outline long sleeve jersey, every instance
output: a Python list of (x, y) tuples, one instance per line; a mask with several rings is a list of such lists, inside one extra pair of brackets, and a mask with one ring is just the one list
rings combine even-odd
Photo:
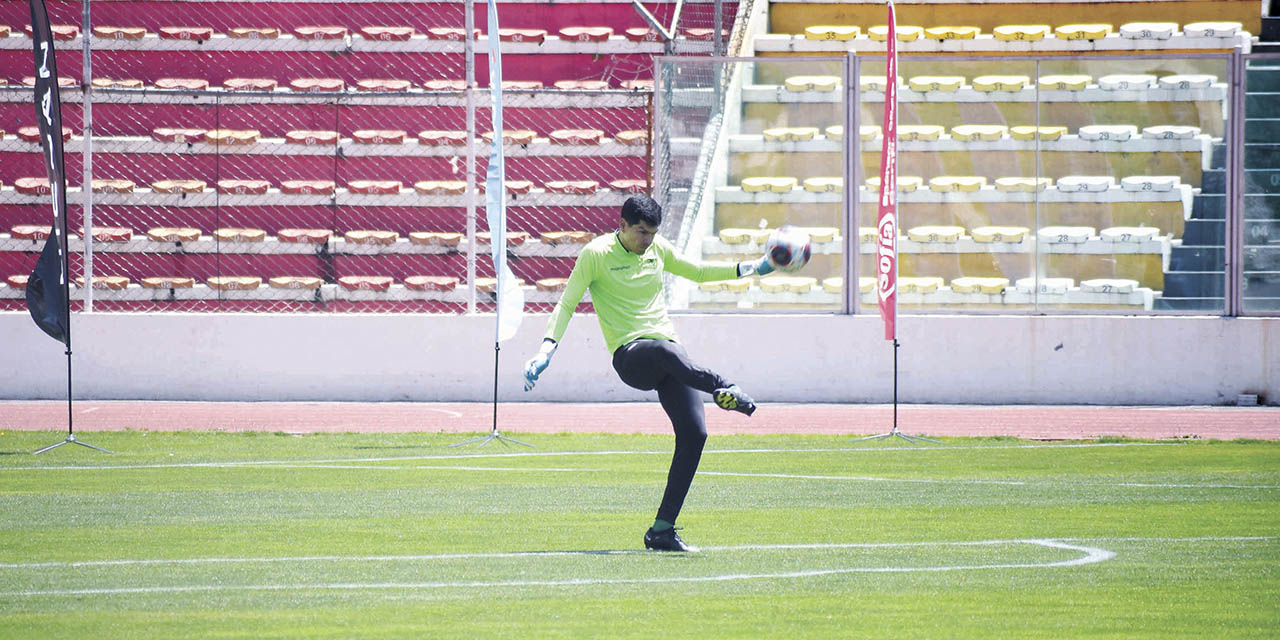
[(560, 342), (571, 317), (586, 291), (590, 291), (603, 336), (611, 353), (621, 346), (639, 338), (676, 339), (675, 328), (668, 315), (662, 292), (662, 275), (664, 271), (698, 282), (737, 278), (737, 265), (730, 263), (702, 263), (690, 260), (678, 254), (671, 243), (658, 235), (645, 252), (639, 255), (626, 250), (615, 232), (593, 239), (579, 254), (562, 295), (549, 320), (545, 337)]

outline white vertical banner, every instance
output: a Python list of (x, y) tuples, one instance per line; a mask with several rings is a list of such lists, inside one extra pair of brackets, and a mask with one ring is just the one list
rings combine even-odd
[(503, 145), (503, 122), (501, 56), (498, 20), (495, 0), (487, 0), (489, 53), (488, 51), (489, 81), (491, 89), (493, 137), (486, 177), (486, 215), (492, 241), (491, 248), (497, 282), (496, 291), (496, 343), (514, 337), (522, 320), (524, 296), (518, 282), (507, 263), (506, 228), (505, 165)]

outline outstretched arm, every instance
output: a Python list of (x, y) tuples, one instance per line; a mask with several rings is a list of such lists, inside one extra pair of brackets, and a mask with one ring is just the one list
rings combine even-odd
[(765, 257), (736, 263), (703, 262), (681, 255), (664, 239), (660, 245), (665, 252), (663, 257), (665, 270), (678, 276), (697, 282), (704, 282), (718, 280), (727, 280), (754, 275), (766, 275), (774, 270), (772, 266)]
[(549, 319), (543, 342), (538, 353), (527, 362), (523, 371), (525, 391), (530, 391), (535, 385), (539, 377), (548, 366), (573, 314), (585, 293), (592, 279), (593, 267), (592, 257), (583, 253), (576, 261), (563, 293)]

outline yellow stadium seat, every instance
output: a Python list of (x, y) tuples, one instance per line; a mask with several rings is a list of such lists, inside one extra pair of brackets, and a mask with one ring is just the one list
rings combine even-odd
[(1072, 24), (1058, 27), (1054, 30), (1055, 35), (1058, 39), (1069, 40), (1095, 40), (1104, 38), (1112, 32), (1113, 28), (1112, 24)]
[(1098, 78), (1098, 86), (1104, 90), (1144, 90), (1154, 86), (1157, 80), (1156, 76), (1148, 74), (1111, 74)]
[(822, 243), (831, 242), (835, 240), (839, 234), (839, 229), (835, 227), (799, 227), (798, 229), (809, 234), (811, 242), (816, 243)]
[(834, 91), (840, 84), (840, 77), (836, 76), (815, 76), (802, 75), (789, 77), (785, 79), (785, 86), (788, 91), (818, 91), (827, 92)]
[(1114, 178), (1110, 176), (1065, 176), (1057, 180), (1057, 190), (1065, 192), (1101, 192), (1106, 191), (1115, 186)]
[(718, 231), (718, 236), (721, 241), (727, 244), (762, 243), (767, 239), (771, 231), (767, 229), (725, 228)]
[(1072, 278), (1050, 277), (1026, 277), (1018, 280), (1015, 285), (1018, 291), (1025, 293), (1055, 294), (1060, 295), (1066, 293), (1076, 285)]
[[(862, 91), (877, 91), (882, 92), (886, 90), (887, 80), (887, 76), (881, 75), (862, 75), (859, 79), (859, 86)], [(902, 85), (902, 78), (897, 75), (898, 86)]]
[(810, 291), (817, 283), (817, 279), (813, 277), (795, 276), (766, 276), (761, 278), (759, 283), (762, 290), (769, 292), (789, 292), (804, 293)]
[(1140, 40), (1166, 40), (1179, 30), (1179, 24), (1171, 22), (1134, 22), (1121, 25), (1120, 34), (1122, 38)]
[(843, 179), (839, 177), (816, 177), (803, 180), (803, 184), (805, 191), (811, 192), (842, 193)]
[(1030, 83), (1030, 79), (1028, 76), (1016, 75), (985, 75), (976, 77), (972, 81), (972, 85), (976, 90), (984, 92), (1005, 91), (1020, 91)]
[(789, 142), (790, 141), (805, 141), (812, 140), (817, 134), (819, 130), (815, 127), (781, 127), (766, 129), (762, 132), (764, 140), (769, 141)]
[(1139, 286), (1138, 281), (1130, 279), (1112, 278), (1099, 278), (1095, 279), (1085, 280), (1080, 283), (1080, 288), (1082, 291), (1103, 293), (1130, 293)]
[(830, 277), (823, 279), (821, 285), (824, 292), (836, 294), (841, 292), (843, 288), (843, 277)]
[(703, 291), (713, 292), (724, 291), (739, 293), (745, 292), (749, 290), (751, 285), (751, 279), (742, 279), (715, 281), (703, 282), (699, 284), (699, 289)]
[(940, 125), (899, 125), (898, 130), (898, 139), (904, 141), (936, 141), (945, 131), (944, 127)]
[(1071, 74), (1069, 75), (1048, 75), (1040, 77), (1037, 81), (1041, 90), (1083, 91), (1092, 80), (1091, 76), (1079, 74)]
[(998, 191), (1011, 192), (1027, 192), (1042, 191), (1052, 186), (1053, 182), (1051, 178), (1045, 177), (1000, 177), (995, 180), (995, 185)]
[[(895, 36), (898, 41), (907, 42), (918, 40), (923, 36), (923, 28), (918, 26), (912, 26), (896, 25), (895, 30)], [(868, 37), (873, 41), (883, 41), (887, 40), (888, 32), (888, 27), (885, 25), (871, 26), (867, 32)]]
[(1008, 132), (1008, 127), (1001, 125), (959, 125), (952, 128), (951, 133), (951, 137), (957, 140), (969, 142), (984, 141), (996, 141), (1002, 139)]
[(805, 38), (811, 40), (825, 40), (846, 41), (856, 39), (861, 33), (859, 26), (835, 26), (821, 25), (806, 27), (804, 31)]
[(876, 277), (870, 277), (864, 276), (859, 278), (859, 289), (860, 293), (871, 293), (876, 289), (878, 281)]
[(1184, 25), (1182, 31), (1188, 37), (1208, 37), (1223, 38), (1235, 36), (1239, 31), (1243, 29), (1243, 24), (1239, 22), (1197, 22)]
[(1097, 233), (1093, 227), (1081, 226), (1047, 226), (1039, 229), (1037, 235), (1041, 242), (1065, 244), (1079, 244), (1087, 241)]
[(983, 187), (987, 185), (987, 178), (979, 176), (939, 176), (929, 180), (930, 190), (937, 192), (977, 192)]
[(949, 40), (958, 39), (971, 40), (976, 38), (981, 32), (980, 28), (972, 26), (939, 26), (935, 27), (925, 28), (924, 33), (924, 37), (928, 39), (941, 40)]
[(908, 229), (907, 235), (910, 240), (923, 243), (928, 242), (937, 242), (952, 243), (956, 242), (965, 231), (963, 227), (944, 225), (930, 225), (928, 226), (919, 226)]
[(1160, 235), (1159, 229), (1152, 227), (1132, 227), (1121, 226), (1117, 227), (1112, 227), (1101, 230), (1099, 235), (1103, 240), (1113, 242), (1138, 242), (1155, 239)]
[(969, 293), (1000, 294), (1009, 286), (1009, 279), (1001, 277), (960, 277), (952, 280), (950, 285), (952, 290), (958, 293)]
[(944, 284), (943, 278), (930, 276), (928, 277), (899, 277), (897, 280), (897, 291), (903, 293), (930, 293), (934, 292)]
[(1030, 230), (1029, 228), (1020, 226), (983, 226), (970, 230), (970, 234), (975, 242), (986, 243), (1021, 243)]
[(922, 92), (932, 91), (957, 92), (964, 83), (965, 78), (961, 76), (917, 76), (908, 79), (907, 84), (912, 90)]
[(860, 125), (859, 130), (861, 141), (870, 141), (880, 137), (882, 134), (882, 127), (875, 125)]
[(1003, 25), (994, 28), (993, 32), (994, 38), (1001, 41), (1039, 41), (1044, 39), (1050, 32), (1051, 28), (1047, 25)]
[(843, 141), (843, 125), (833, 125), (825, 128), (824, 131), (824, 136), (830, 140), (835, 141)]
[(871, 243), (876, 242), (878, 235), (878, 231), (876, 227), (859, 227), (859, 243)]
[(1057, 126), (1014, 126), (1010, 128), (1010, 135), (1015, 140), (1033, 140), (1037, 138), (1043, 141), (1053, 141), (1059, 139), (1068, 132), (1067, 127)]
[[(913, 192), (920, 188), (923, 184), (923, 180), (921, 177), (909, 176), (897, 176), (897, 191), (905, 193)], [(870, 190), (879, 191), (880, 187), (880, 177), (873, 177), (865, 180), (865, 183)]]
[(788, 193), (796, 187), (798, 182), (796, 178), (792, 177), (752, 177), (743, 179), (741, 186), (743, 191), (748, 192)]
[(1078, 131), (1078, 135), (1082, 140), (1099, 141), (1126, 141), (1138, 134), (1137, 127), (1132, 125), (1088, 125), (1081, 127)]

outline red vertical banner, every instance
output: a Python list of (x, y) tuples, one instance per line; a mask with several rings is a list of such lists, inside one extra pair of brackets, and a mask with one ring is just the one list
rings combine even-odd
[(880, 178), (880, 191), (877, 222), (877, 285), (879, 310), (885, 325), (885, 340), (896, 340), (896, 310), (897, 250), (898, 225), (896, 216), (897, 200), (897, 88), (896, 21), (894, 6), (891, 0), (888, 5), (885, 100), (882, 131), (883, 135)]

